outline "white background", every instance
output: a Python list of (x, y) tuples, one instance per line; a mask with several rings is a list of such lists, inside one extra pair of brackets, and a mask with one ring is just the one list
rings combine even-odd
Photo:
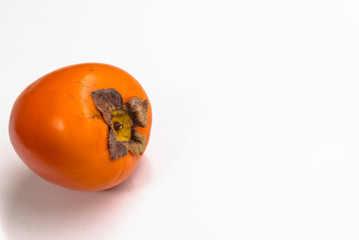
[[(332, 0), (270, 1), (212, 1), (208, 0), (166, 1), (152, 0), (88, 1), (8, 1), (0, 0), (0, 79), (1, 83), (0, 106), (0, 239), (70, 240), (75, 239), (107, 240), (130, 239), (316, 239), (359, 239), (359, 1)], [(8, 120), (12, 105), (19, 93), (29, 84), (46, 73), (64, 66), (82, 62), (104, 62), (123, 68), (141, 82), (152, 102), (154, 119), (151, 140), (142, 161), (130, 179), (112, 190), (88, 193), (67, 190), (48, 183), (33, 174), (16, 155), (8, 139)]]

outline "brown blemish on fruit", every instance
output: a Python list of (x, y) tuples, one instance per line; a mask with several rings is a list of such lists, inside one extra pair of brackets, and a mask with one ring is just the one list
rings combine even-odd
[(101, 115), (96, 113), (93, 114), (89, 117), (91, 118), (95, 119), (93, 118), (102, 119)]

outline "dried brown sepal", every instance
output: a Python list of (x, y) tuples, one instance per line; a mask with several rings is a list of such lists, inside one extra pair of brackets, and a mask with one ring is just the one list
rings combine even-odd
[(129, 151), (130, 151), (135, 154), (142, 155), (143, 153), (144, 148), (146, 144), (146, 136), (141, 135), (136, 129), (132, 129), (131, 138), (132, 139), (128, 142), (123, 142), (123, 145), (125, 145)]
[(134, 127), (145, 127), (147, 124), (147, 118), (148, 104), (148, 100), (142, 100), (141, 98), (135, 97), (133, 98), (132, 98), (125, 104), (125, 108), (129, 113), (133, 121), (134, 125)]
[(116, 140), (116, 137), (113, 129), (111, 128), (110, 127), (109, 134), (109, 149), (111, 161), (124, 156), (128, 154), (128, 150), (125, 145), (122, 144), (125, 142), (120, 142)]
[(93, 99), (96, 106), (101, 113), (104, 119), (108, 126), (111, 126), (111, 112), (115, 110), (118, 110), (123, 109), (123, 100), (121, 94), (116, 91), (117, 90), (111, 89), (101, 89), (92, 92), (91, 95)]

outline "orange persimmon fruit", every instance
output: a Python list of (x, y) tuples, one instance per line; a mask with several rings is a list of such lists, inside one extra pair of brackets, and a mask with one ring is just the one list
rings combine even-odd
[(107, 189), (119, 184), (128, 178), (136, 167), (149, 142), (152, 120), (151, 106), (148, 97), (139, 82), (124, 70), (111, 65), (96, 63), (85, 63), (65, 67), (49, 73), (32, 83), (22, 92), (13, 105), (9, 123), (9, 133), (11, 142), (17, 154), (31, 170), (44, 179), (55, 184), (74, 190), (93, 191)]

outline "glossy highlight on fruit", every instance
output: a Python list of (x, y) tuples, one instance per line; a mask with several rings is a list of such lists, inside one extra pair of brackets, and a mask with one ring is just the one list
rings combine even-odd
[(152, 120), (151, 106), (149, 99), (141, 85), (129, 74), (123, 70), (111, 65), (96, 63), (85, 63), (65, 67), (52, 72), (42, 77), (31, 84), (23, 91), (14, 103), (10, 118), (9, 127), (10, 140), (16, 152), (29, 168), (41, 177), (55, 184), (74, 190), (91, 191), (106, 189), (118, 185), (129, 177), (136, 167), (149, 142)]

